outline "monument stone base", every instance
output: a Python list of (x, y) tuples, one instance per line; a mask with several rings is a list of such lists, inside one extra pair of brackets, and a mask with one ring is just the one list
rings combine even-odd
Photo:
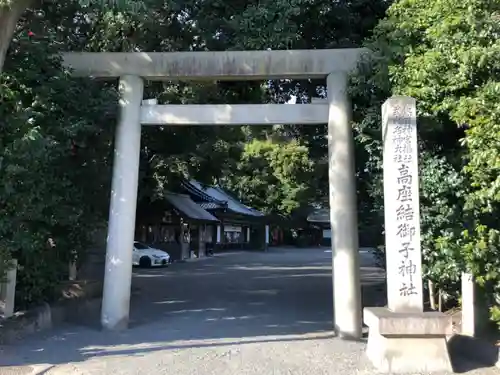
[(448, 350), (446, 336), (452, 334), (452, 324), (451, 317), (439, 312), (405, 313), (392, 312), (387, 308), (373, 307), (364, 309), (364, 322), (369, 328), (368, 344), (366, 353), (369, 359), (378, 371), (385, 373), (413, 373), (441, 371), (453, 371)]

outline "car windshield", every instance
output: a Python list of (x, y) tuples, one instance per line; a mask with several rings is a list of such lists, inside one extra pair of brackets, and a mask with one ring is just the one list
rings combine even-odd
[(148, 249), (150, 247), (146, 245), (139, 242), (135, 242), (134, 245), (135, 248), (140, 250), (144, 249)]

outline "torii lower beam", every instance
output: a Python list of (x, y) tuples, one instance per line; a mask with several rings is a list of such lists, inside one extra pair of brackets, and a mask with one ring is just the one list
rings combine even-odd
[(141, 109), (141, 124), (147, 125), (232, 125), (299, 124), (309, 125), (320, 124), (326, 124), (328, 121), (328, 113), (329, 107), (325, 104), (268, 104), (238, 105), (192, 105), (143, 105)]
[[(347, 91), (347, 77), (367, 50), (361, 49), (337, 49), (330, 50), (250, 51), (147, 53), (64, 53), (63, 58), (64, 65), (72, 69), (74, 76), (88, 76), (104, 79), (120, 78), (120, 117), (117, 128), (106, 256), (106, 268), (101, 319), (103, 327), (107, 329), (125, 328), (128, 324), (130, 295), (133, 239), (137, 193), (141, 121), (153, 125), (189, 125), (200, 125), (213, 120), (217, 124), (270, 124), (274, 123), (301, 124), (328, 123), (330, 210), (332, 234), (334, 300), (334, 313), (333, 320), (336, 333), (343, 337), (361, 338), (361, 297), (359, 269), (358, 236), (353, 140), (350, 122), (350, 106)], [(141, 108), (143, 85), (143, 80), (258, 80), (287, 79), (326, 78), (328, 97), (326, 106), (284, 105), (282, 109), (274, 106), (261, 106), (258, 114), (249, 112), (248, 107), (223, 106), (219, 107), (175, 107)], [(193, 116), (187, 112), (195, 112), (199, 113)]]

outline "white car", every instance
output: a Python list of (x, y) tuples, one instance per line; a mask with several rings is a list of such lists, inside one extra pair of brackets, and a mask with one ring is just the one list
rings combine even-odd
[(135, 240), (133, 250), (133, 265), (143, 267), (154, 267), (165, 266), (170, 263), (170, 256), (167, 252), (157, 249), (156, 249)]

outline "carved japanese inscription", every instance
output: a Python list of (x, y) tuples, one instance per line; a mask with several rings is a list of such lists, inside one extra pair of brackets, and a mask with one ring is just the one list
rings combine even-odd
[(388, 296), (389, 309), (396, 312), (418, 312), (423, 310), (420, 232), (419, 201), (418, 148), (415, 99), (408, 97), (392, 97), (385, 102), (382, 108), (383, 120), (383, 155), (385, 228)]

